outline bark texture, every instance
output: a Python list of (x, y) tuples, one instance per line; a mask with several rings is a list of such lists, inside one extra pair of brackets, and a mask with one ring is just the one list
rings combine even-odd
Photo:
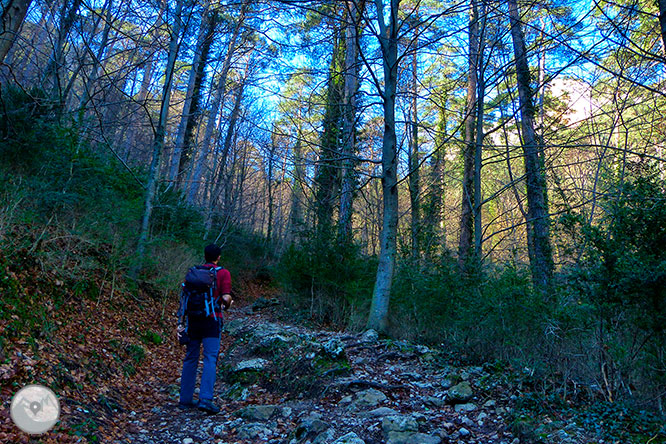
[(553, 270), (552, 252), (549, 235), (549, 218), (543, 152), (535, 132), (535, 111), (531, 86), (531, 78), (527, 58), (524, 38), (521, 25), (520, 16), (516, 0), (508, 0), (511, 33), (514, 50), (518, 92), (521, 115), (521, 126), (527, 194), (527, 228), (528, 246), (533, 284), (536, 288), (545, 290), (549, 285)]
[(149, 172), (142, 223), (137, 247), (138, 267), (141, 267), (148, 238), (150, 223), (157, 187), (159, 172), (159, 167), (163, 150), (172, 86), (175, 64), (179, 48), (179, 38), (182, 25), (181, 13), (182, 15), (183, 0), (178, 0), (175, 12), (174, 24), (170, 34), (170, 40), (168, 57), (165, 69), (165, 79), (163, 87), (162, 99), (159, 118), (155, 133), (153, 144), (153, 154)]
[(375, 0), (378, 13), (378, 21), (380, 33), (378, 37), (383, 60), (384, 84), (382, 95), (385, 121), (382, 148), (382, 176), (383, 212), (382, 231), (380, 237), (380, 248), (378, 268), (367, 327), (379, 331), (386, 331), (388, 326), (388, 319), (390, 295), (395, 268), (398, 215), (397, 158), (397, 146), (395, 122), (395, 105), (398, 71), (398, 59), (397, 55), (398, 41), (398, 0), (391, 0), (388, 25), (384, 20), (384, 2), (380, 0)]
[(5, 58), (12, 46), (20, 29), (32, 0), (8, 0), (3, 6), (2, 15), (0, 19), (0, 65), (4, 62)]
[(471, 251), (473, 234), (473, 211), (475, 203), (474, 188), (475, 136), (478, 77), (479, 28), (478, 23), (478, 11), (476, 0), (472, 0), (470, 5), (469, 20), (469, 49), (468, 60), (469, 64), (465, 122), (464, 121), (465, 133), (463, 152), (464, 169), (463, 174), (459, 246), (458, 251), (460, 266), (466, 263)]

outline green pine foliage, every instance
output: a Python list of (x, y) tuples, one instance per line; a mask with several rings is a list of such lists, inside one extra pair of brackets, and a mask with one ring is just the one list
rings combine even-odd
[(312, 320), (325, 325), (359, 327), (363, 325), (371, 298), (377, 264), (376, 259), (365, 257), (355, 245), (322, 240), (319, 236), (300, 245), (291, 245), (283, 255), (277, 267), (277, 274), (289, 296), (287, 300), (290, 306), (301, 314), (305, 314)]

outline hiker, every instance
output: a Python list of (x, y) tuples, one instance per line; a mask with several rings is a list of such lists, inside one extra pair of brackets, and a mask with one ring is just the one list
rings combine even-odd
[[(179, 408), (184, 409), (197, 407), (206, 413), (213, 414), (220, 412), (220, 408), (213, 403), (213, 393), (216, 376), (216, 369), (217, 359), (220, 348), (220, 341), (222, 318), (222, 309), (227, 310), (233, 302), (231, 295), (231, 277), (229, 271), (217, 265), (221, 254), (221, 248), (211, 243), (204, 248), (205, 265), (191, 268), (183, 284), (185, 299), (185, 303), (181, 298), (181, 308), (179, 312), (179, 319), (181, 323), (178, 328), (179, 338), (183, 336), (190, 339), (186, 343), (186, 352), (183, 364), (181, 379)], [(203, 368), (201, 377), (198, 405), (193, 401), (200, 350), (203, 343)], [(210, 279), (208, 290), (201, 292), (190, 283), (196, 280), (197, 276), (201, 279)], [(203, 297), (198, 292), (209, 298), (212, 292), (212, 300), (205, 300), (205, 311), (193, 306), (199, 298)]]

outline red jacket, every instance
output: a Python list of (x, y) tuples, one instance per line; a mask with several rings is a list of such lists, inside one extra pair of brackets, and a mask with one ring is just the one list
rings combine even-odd
[[(222, 268), (217, 271), (217, 280), (216, 287), (213, 294), (216, 304), (219, 304), (222, 308), (224, 304), (220, 296), (231, 293), (231, 278), (230, 273), (226, 268)], [(206, 263), (203, 267), (211, 268), (220, 266), (212, 263)], [(215, 313), (215, 318), (222, 318), (222, 313)]]

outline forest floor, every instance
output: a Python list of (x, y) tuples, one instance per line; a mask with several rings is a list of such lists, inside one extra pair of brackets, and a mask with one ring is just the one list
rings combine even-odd
[[(435, 443), (512, 444), (536, 442), (564, 444), (605, 442), (587, 437), (573, 421), (521, 417), (516, 405), (523, 394), (515, 378), (516, 370), (491, 364), (472, 366), (454, 364), (447, 352), (398, 340), (380, 339), (374, 331), (356, 334), (305, 328), (283, 317), (275, 288), (248, 281), (241, 285), (245, 303), (228, 311), (218, 369), (216, 400), (222, 411), (212, 417), (197, 410), (184, 411), (177, 408), (180, 373), (184, 351), (177, 343), (171, 314), (176, 312), (177, 298), (163, 294), (146, 283), (133, 292), (118, 289), (117, 282), (122, 277), (100, 272), (85, 285), (69, 281), (54, 271), (28, 272), (40, 265), (25, 266), (31, 259), (26, 255), (21, 266), (4, 264), (3, 292), (10, 290), (18, 299), (5, 296), (1, 303), (10, 316), (0, 320), (0, 384), (3, 406), (0, 416), (0, 442), (16, 443), (237, 443), (324, 444)], [(10, 420), (9, 407), (12, 394), (31, 382), (47, 385), (57, 393), (61, 406), (60, 422), (48, 434), (31, 437), (19, 431)], [(21, 303), (36, 302), (44, 310), (32, 318)]]
[(160, 401), (136, 414), (124, 439), (117, 442), (158, 443), (367, 443), (438, 443), (443, 442), (516, 444), (521, 440), (514, 437), (508, 425), (511, 397), (510, 393), (488, 395), (494, 388), (491, 374), (482, 367), (454, 368), (441, 364), (431, 348), (398, 341), (381, 340), (371, 332), (355, 335), (338, 332), (305, 329), (277, 321), (269, 314), (247, 307), (229, 312), (224, 349), (219, 365), (220, 376), (216, 390), (221, 413), (210, 416), (196, 410), (182, 411), (177, 408), (178, 368), (159, 389)]

